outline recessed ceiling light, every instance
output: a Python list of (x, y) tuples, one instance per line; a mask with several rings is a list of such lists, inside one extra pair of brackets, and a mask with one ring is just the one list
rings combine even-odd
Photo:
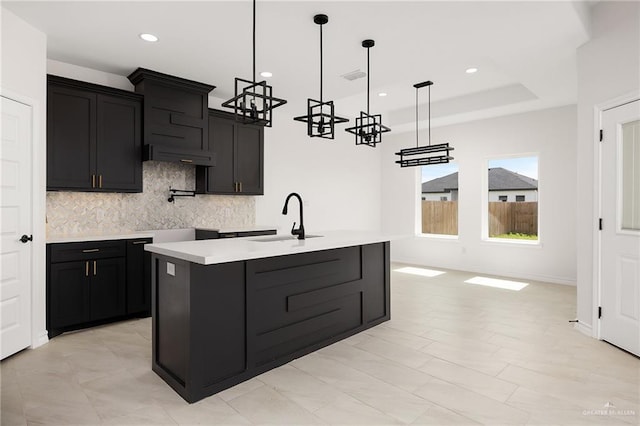
[(143, 33), (138, 36), (143, 40), (149, 42), (156, 42), (158, 41), (158, 37), (152, 34), (147, 33)]
[(466, 68), (466, 73), (471, 74), (476, 73), (478, 70), (478, 68), (472, 67), (467, 69)]
[(385, 92), (382, 92), (378, 93), (378, 96), (382, 97), (386, 97), (387, 95), (387, 93)]
[(272, 73), (267, 71), (264, 71), (260, 73), (261, 76), (267, 78), (272, 77), (273, 74)]

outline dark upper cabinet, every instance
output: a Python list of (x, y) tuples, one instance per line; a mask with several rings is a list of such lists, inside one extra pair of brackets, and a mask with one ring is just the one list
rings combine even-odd
[(126, 252), (127, 262), (127, 314), (137, 313), (139, 314), (150, 315), (151, 303), (151, 257), (150, 253), (144, 251), (144, 244), (152, 243), (152, 238), (144, 238), (135, 240), (128, 240)]
[(142, 186), (142, 97), (134, 93), (49, 75), (48, 80), (47, 123), (47, 190), (58, 190), (108, 192), (142, 192)]
[(209, 148), (216, 156), (216, 167), (198, 167), (196, 171), (196, 189), (198, 193), (237, 195), (263, 195), (264, 133), (264, 126), (236, 122), (232, 114), (214, 110), (210, 110), (209, 117)]
[(209, 166), (215, 165), (215, 158), (209, 150), (208, 132), (208, 93), (216, 87), (142, 68), (139, 68), (127, 77), (135, 86), (135, 91), (144, 95), (143, 119), (144, 123), (144, 140), (143, 159)]

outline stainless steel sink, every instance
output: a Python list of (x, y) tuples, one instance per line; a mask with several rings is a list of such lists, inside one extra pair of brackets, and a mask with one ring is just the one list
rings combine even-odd
[[(266, 242), (287, 241), (293, 241), (298, 239), (298, 237), (297, 236), (289, 235), (275, 235), (277, 236), (263, 237), (249, 240), (251, 241), (260, 242)], [(320, 235), (307, 235), (306, 234), (305, 239), (323, 237)]]

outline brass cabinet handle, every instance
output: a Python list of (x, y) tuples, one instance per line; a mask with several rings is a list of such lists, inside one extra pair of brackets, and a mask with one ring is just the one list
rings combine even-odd
[(100, 249), (96, 248), (92, 249), (84, 249), (83, 248), (82, 253), (90, 253), (99, 252)]
[(102, 182), (103, 180), (102, 175), (99, 175), (99, 188), (102, 188)]
[(85, 276), (89, 277), (89, 261), (86, 261), (85, 264)]
[(96, 186), (96, 177), (93, 173), (91, 177), (91, 182), (92, 188), (95, 188)]
[(193, 163), (193, 160), (191, 159), (181, 159), (180, 162), (187, 163)]
[(238, 182), (234, 182), (234, 192), (238, 192)]
[(97, 275), (97, 261), (94, 260), (93, 263), (93, 274), (94, 276)]

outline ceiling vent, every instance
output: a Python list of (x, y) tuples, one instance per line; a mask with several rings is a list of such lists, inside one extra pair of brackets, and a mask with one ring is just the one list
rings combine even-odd
[(352, 81), (362, 78), (366, 76), (366, 75), (367, 74), (359, 69), (345, 74), (341, 76), (347, 80)]

